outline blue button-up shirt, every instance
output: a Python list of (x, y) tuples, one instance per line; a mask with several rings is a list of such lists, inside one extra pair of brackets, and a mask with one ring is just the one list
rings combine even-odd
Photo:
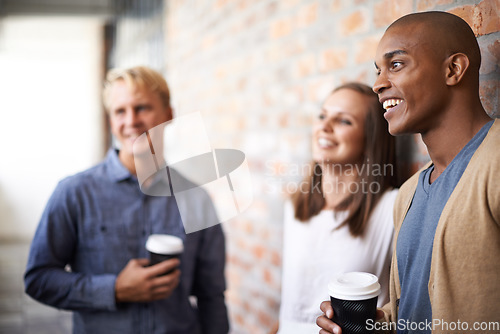
[[(58, 184), (45, 209), (32, 243), (25, 276), (26, 293), (39, 301), (61, 309), (73, 310), (73, 333), (111, 333), (130, 334), (174, 333), (179, 334), (210, 333), (227, 333), (229, 327), (224, 299), (225, 281), (224, 276), (225, 254), (224, 236), (220, 225), (215, 224), (217, 217), (211, 201), (205, 193), (196, 199), (198, 216), (214, 222), (212, 227), (189, 234), (185, 234), (175, 197), (154, 197), (143, 194), (140, 189), (137, 180), (121, 163), (116, 150), (110, 150), (105, 160), (93, 168), (63, 180)], [(145, 248), (146, 238), (153, 233), (170, 234), (183, 238), (185, 250), (180, 260), (181, 279), (179, 285), (169, 298), (147, 303), (115, 303), (115, 279), (131, 258), (148, 258)], [(197, 305), (190, 300), (189, 296), (195, 296)]]

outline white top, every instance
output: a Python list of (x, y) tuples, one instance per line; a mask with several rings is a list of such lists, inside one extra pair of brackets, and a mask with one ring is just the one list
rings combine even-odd
[(169, 255), (174, 254), (178, 254), (182, 253), (184, 248), (182, 239), (173, 235), (159, 234), (153, 234), (148, 237), (145, 246), (147, 250), (153, 253), (160, 254)]
[(317, 317), (322, 314), (319, 308), (322, 301), (329, 300), (328, 282), (338, 273), (357, 271), (372, 273), (378, 277), (381, 287), (381, 293), (378, 298), (378, 307), (386, 304), (389, 299), (388, 287), (393, 235), (393, 208), (397, 190), (386, 191), (373, 211), (363, 237), (355, 238), (351, 236), (347, 225), (337, 230), (335, 228), (340, 225), (347, 212), (342, 212), (335, 215), (332, 210), (324, 210), (304, 223), (295, 219), (292, 203), (286, 203), (284, 217), (284, 238), (280, 319), (280, 327), (279, 334), (299, 334), (318, 333), (320, 329), (315, 323)]
[(363, 272), (349, 272), (339, 274), (333, 277), (328, 286), (330, 296), (337, 299), (355, 301), (371, 299), (380, 295), (380, 285), (378, 281), (378, 277), (372, 274)]

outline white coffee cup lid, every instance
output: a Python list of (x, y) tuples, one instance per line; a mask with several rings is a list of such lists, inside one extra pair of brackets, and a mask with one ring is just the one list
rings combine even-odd
[(380, 285), (377, 276), (369, 273), (361, 272), (351, 272), (347, 273), (343, 273), (335, 276), (328, 285), (328, 289), (331, 296), (338, 299), (347, 300), (359, 300), (370, 299), (379, 295), (380, 293)]
[(162, 234), (153, 234), (148, 237), (146, 244), (146, 249), (152, 253), (161, 254), (177, 254), (182, 253), (184, 248), (182, 239), (178, 237), (170, 235)]

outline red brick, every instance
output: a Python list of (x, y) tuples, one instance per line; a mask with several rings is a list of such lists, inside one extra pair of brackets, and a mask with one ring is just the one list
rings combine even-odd
[(257, 245), (253, 247), (252, 251), (252, 255), (253, 255), (255, 259), (260, 260), (262, 260), (264, 257), (266, 253), (266, 248), (261, 245)]
[(266, 17), (272, 17), (277, 12), (278, 8), (278, 3), (276, 2), (272, 2), (268, 4), (267, 3), (266, 10)]
[(274, 43), (267, 48), (266, 52), (266, 56), (267, 64), (277, 61), (281, 62), (282, 60), (301, 53), (305, 50), (304, 42), (299, 39), (295, 39), (297, 40), (288, 41), (284, 44), (280, 43)]
[(260, 240), (264, 242), (267, 242), (270, 238), (271, 231), (266, 227), (264, 227), (260, 229)]
[(409, 0), (383, 0), (376, 4), (375, 3), (374, 18), (374, 23), (376, 27), (381, 27), (389, 25), (397, 19), (403, 16), (412, 12), (413, 5), (413, 1)]
[(312, 3), (304, 6), (299, 9), (297, 17), (298, 26), (299, 28), (303, 28), (308, 26), (315, 22), (317, 20), (318, 6), (318, 2), (314, 2)]
[(299, 0), (280, 0), (279, 3), (281, 7), (281, 8), (285, 9), (289, 9), (295, 7), (301, 1)]
[(269, 298), (266, 298), (266, 305), (267, 305), (269, 309), (278, 311), (280, 306), (280, 304), (276, 299), (267, 297)]
[(207, 50), (211, 48), (215, 43), (215, 39), (213, 35), (208, 35), (203, 38), (202, 45), (202, 50), (206, 51)]
[(270, 251), (270, 260), (271, 264), (277, 267), (280, 267), (281, 265), (281, 254), (278, 252), (274, 250)]
[(236, 241), (236, 245), (240, 251), (245, 252), (249, 247), (248, 248), (248, 243), (246, 239), (244, 238), (238, 238)]
[[(253, 300), (260, 300), (261, 295), (260, 290), (261, 289), (255, 290), (257, 289), (254, 289), (250, 291), (250, 298), (251, 296)], [(257, 307), (258, 306), (252, 303), (253, 304), (248, 307), (251, 309), (256, 309)]]
[(263, 279), (266, 284), (270, 284), (270, 286), (273, 282), (273, 277), (269, 269), (265, 268), (264, 268), (262, 272), (263, 276)]
[(417, 10), (418, 12), (423, 11), (428, 11), (442, 5), (452, 4), (455, 0), (419, 0), (417, 3)]
[(323, 51), (320, 55), (320, 71), (323, 72), (331, 71), (337, 69), (345, 67), (347, 62), (347, 50), (345, 47), (341, 48), (334, 48)]
[(289, 125), (290, 118), (290, 114), (286, 112), (285, 113), (281, 113), (278, 118), (278, 123), (280, 127), (280, 128), (284, 129), (288, 129), (290, 124)]
[(248, 220), (249, 221), (245, 221), (243, 225), (243, 230), (246, 236), (248, 236), (254, 233), (254, 223), (252, 221)]
[(296, 78), (302, 78), (307, 77), (316, 73), (317, 69), (317, 61), (316, 56), (313, 52), (309, 54), (304, 56), (298, 59), (295, 64), (294, 72)]
[(243, 12), (245, 11), (251, 2), (250, 0), (240, 0), (238, 4), (238, 9)]
[(234, 289), (228, 289), (225, 293), (225, 298), (229, 301), (234, 302), (239, 304), (242, 302), (242, 298), (237, 294), (235, 293)]
[(374, 60), (377, 47), (379, 42), (382, 36), (378, 34), (373, 36), (370, 36), (358, 42), (356, 49), (356, 63), (370, 62)]
[(346, 36), (351, 35), (358, 33), (367, 31), (368, 27), (368, 23), (367, 14), (365, 10), (357, 10), (343, 19), (341, 21), (339, 25), (339, 30), (342, 36)]
[[(340, 80), (341, 83), (345, 83), (353, 81), (368, 83), (368, 72), (365, 70), (361, 70), (358, 74), (351, 73), (347, 76), (342, 76)], [(375, 69), (373, 69), (373, 72), (375, 72)]]
[(220, 80), (226, 77), (227, 73), (228, 73), (226, 65), (222, 65), (217, 68), (215, 72), (215, 75), (218, 80)]
[(215, 4), (213, 5), (215, 5), (215, 9), (218, 10), (219, 10), (226, 5), (229, 1), (230, 0), (216, 0)]
[(484, 35), (499, 31), (500, 31), (500, 1), (496, 0), (485, 0), (480, 2), (478, 6), (479, 12), (476, 13), (477, 21), (481, 21), (482, 23), (481, 25), (482, 29), (479, 29), (479, 34)]
[(270, 204), (264, 200), (254, 198), (254, 200), (252, 204), (252, 208), (253, 212), (254, 213), (258, 215), (265, 214), (267, 214), (269, 209), (268, 205)]
[(496, 40), (490, 42), (490, 44), (484, 44), (483, 41), (480, 41), (481, 53), (482, 59), (481, 64), (480, 75), (484, 75), (492, 73), (496, 71), (500, 63), (500, 40), (496, 39)]
[(271, 39), (278, 39), (288, 35), (292, 32), (293, 28), (293, 24), (292, 19), (288, 18), (284, 18), (286, 19), (280, 19), (272, 23), (270, 27), (270, 35)]
[(464, 19), (472, 28), (477, 37), (479, 36), (499, 31), (500, 29), (500, 21), (498, 0), (485, 0), (476, 5), (470, 5), (458, 7), (448, 11)]
[(229, 255), (228, 253), (227, 260), (226, 262), (231, 265), (236, 263), (240, 261), (237, 260), (237, 257), (233, 255)]
[(307, 91), (307, 96), (309, 101), (313, 101), (317, 103), (324, 100), (327, 96), (333, 89), (335, 86), (335, 82), (329, 77), (322, 77), (308, 84)]
[(233, 318), (236, 323), (237, 324), (241, 326), (242, 327), (244, 327), (245, 321), (245, 319), (243, 315), (241, 314), (235, 314), (233, 317)]
[(235, 285), (237, 286), (241, 284), (241, 275), (235, 271), (234, 270), (227, 272), (227, 279), (229, 283), (230, 281), (229, 285)]
[(342, 6), (342, 1), (340, 0), (333, 0), (331, 3), (331, 8), (332, 12), (336, 13), (340, 11), (343, 7)]
[(495, 61), (497, 65), (500, 64), (500, 40), (498, 39), (497, 39), (487, 47), (488, 50), (494, 58), (494, 62)]
[(241, 304), (243, 310), (247, 312), (251, 310), (252, 308), (250, 304), (249, 305), (248, 301), (243, 301)]
[(480, 91), (479, 91), (481, 99), (483, 106), (487, 112), (491, 117), (500, 117), (500, 112), (497, 107), (500, 103), (499, 99), (499, 95), (500, 80), (490, 80), (486, 81), (482, 81), (480, 84)]
[(255, 13), (251, 13), (244, 21), (244, 27), (245, 25), (246, 29), (250, 29), (255, 25), (257, 21), (257, 17)]
[(259, 310), (257, 316), (259, 322), (262, 326), (264, 328), (271, 328), (273, 325), (275, 321), (273, 317), (261, 310)]

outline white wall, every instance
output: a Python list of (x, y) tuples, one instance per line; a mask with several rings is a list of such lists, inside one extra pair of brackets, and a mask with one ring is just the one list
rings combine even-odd
[(97, 19), (77, 17), (8, 17), (0, 20), (0, 240), (13, 239), (28, 240), (32, 237), (43, 209), (58, 180), (92, 165), (101, 159), (104, 153), (102, 147), (103, 133), (102, 114), (100, 101), (102, 46), (102, 23)]

